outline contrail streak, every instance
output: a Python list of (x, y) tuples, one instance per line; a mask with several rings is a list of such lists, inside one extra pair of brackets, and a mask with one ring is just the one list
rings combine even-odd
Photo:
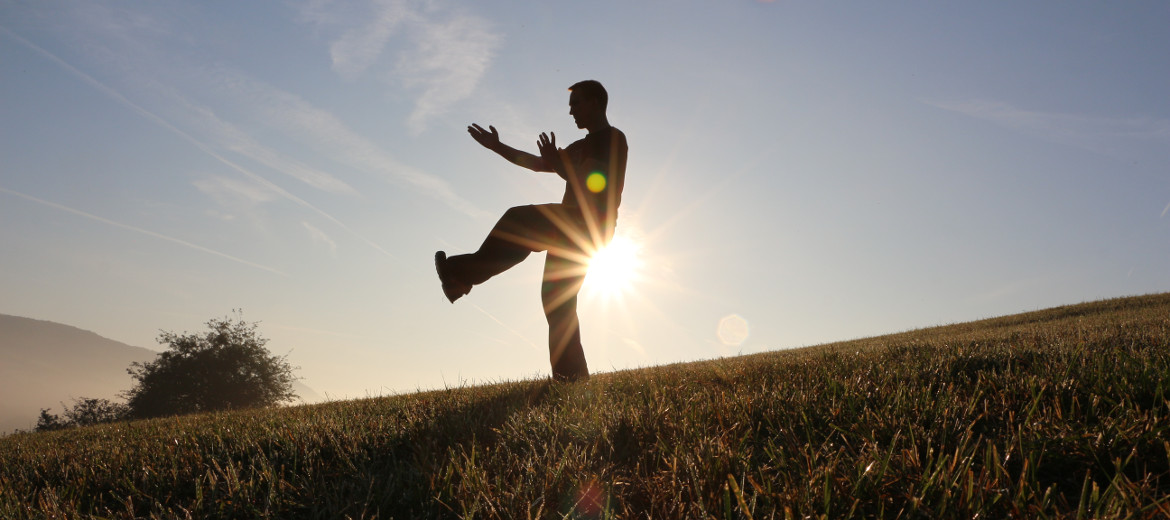
[(387, 256), (394, 258), (392, 254), (347, 226), (329, 214), (262, 177), (218, 154), (209, 146), (160, 117), (131, 101), (116, 91), (48, 51), (14, 33), (1, 25), (0, 30), (23, 45), (43, 56), (98, 90), (129, 108), (136, 113), (168, 130), (187, 141), (200, 150), (247, 177), (269, 188), (288, 200), (316, 213)]
[(113, 226), (177, 244), (236, 262), (245, 265), (279, 275), (288, 277), (288, 274), (273, 268), (245, 260), (211, 249), (179, 239), (98, 216), (66, 206), (5, 188), (0, 185), (0, 192), (10, 194), (40, 204)]
[(471, 303), (471, 305), (489, 318), (494, 321), (506, 330), (519, 337), (531, 345), (537, 350), (540, 351), (541, 347), (537, 346), (534, 342), (530, 340), (520, 332), (509, 326), (475, 303)]

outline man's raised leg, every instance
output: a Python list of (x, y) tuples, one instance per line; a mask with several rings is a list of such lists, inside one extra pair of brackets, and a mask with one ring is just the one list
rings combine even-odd
[(494, 276), (503, 272), (524, 260), (532, 252), (548, 249), (548, 237), (556, 235), (556, 225), (550, 220), (548, 210), (539, 206), (530, 205), (510, 208), (499, 219), (477, 251), (473, 253), (448, 257), (440, 250), (435, 257), (436, 267), (446, 296), (452, 303), (470, 291), (472, 286), (480, 284)]

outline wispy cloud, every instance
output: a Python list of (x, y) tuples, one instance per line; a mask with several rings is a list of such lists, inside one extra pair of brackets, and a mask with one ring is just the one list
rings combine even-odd
[(280, 195), (263, 184), (252, 183), (236, 178), (231, 178), (220, 176), (210, 176), (193, 182), (196, 188), (202, 192), (220, 201), (225, 205), (229, 205), (235, 201), (239, 201), (251, 206), (277, 199)]
[(331, 215), (273, 183), (262, 176), (227, 158), (211, 146), (163, 118), (133, 102), (120, 93), (46, 50), (0, 26), (0, 30), (25, 46), (55, 63), (73, 75), (147, 119), (180, 137), (214, 159), (290, 201), (295, 203), (323, 217), (387, 256), (394, 256), (383, 248), (355, 231)]
[(329, 250), (331, 254), (335, 254), (337, 250), (337, 244), (323, 231), (306, 221), (302, 221), (302, 225), (308, 233), (313, 242), (325, 245)]
[(254, 223), (263, 228), (263, 219), (258, 218), (260, 207), (264, 204), (281, 198), (280, 194), (266, 186), (246, 178), (232, 177), (217, 175), (210, 175), (192, 181), (192, 185), (201, 192), (216, 201), (218, 207), (206, 210), (206, 214), (214, 218), (227, 221), (231, 221), (243, 216), (251, 216)]
[(446, 12), (435, 9), (432, 5), (402, 0), (374, 0), (364, 6), (364, 16), (351, 16), (348, 23), (340, 16), (328, 16), (320, 2), (305, 7), (304, 18), (318, 24), (333, 24), (347, 26), (329, 46), (334, 71), (344, 79), (353, 80), (377, 67), (388, 46), (400, 40), (404, 42), (394, 64), (381, 69), (386, 73), (390, 84), (418, 93), (413, 111), (406, 121), (409, 129), (417, 133), (425, 130), (431, 119), (446, 112), (451, 106), (469, 96), (488, 69), (503, 39), (487, 19), (463, 12)]
[(383, 52), (395, 30), (410, 13), (404, 1), (375, 1), (369, 7), (373, 13), (364, 25), (347, 31), (330, 45), (330, 55), (334, 71), (347, 80), (354, 80), (375, 63)]
[(347, 195), (358, 194), (351, 186), (334, 176), (309, 166), (258, 142), (235, 125), (223, 120), (209, 108), (195, 104), (178, 93), (170, 92), (173, 107), (183, 107), (188, 124), (199, 129), (220, 147), (239, 154), (281, 173), (288, 175), (314, 188), (331, 193)]
[(409, 117), (408, 124), (412, 131), (421, 132), (431, 118), (443, 114), (455, 103), (469, 96), (487, 70), (502, 39), (499, 35), (491, 31), (490, 25), (483, 19), (467, 15), (457, 15), (449, 19), (440, 21), (422, 21), (416, 31), (416, 46), (413, 50), (403, 54), (395, 71), (407, 87), (421, 90), (414, 112)]
[(946, 110), (955, 112), (1003, 126), (1037, 138), (1064, 145), (1072, 146), (1123, 159), (1129, 159), (1141, 153), (1139, 149), (1143, 147), (1155, 147), (1162, 150), (1170, 148), (1170, 120), (1147, 117), (1109, 117), (1025, 110), (1003, 102), (981, 100), (959, 101), (928, 101), (927, 104)]
[(0, 187), (0, 192), (9, 194), (36, 203), (109, 225), (180, 245), (248, 266), (283, 276), (290, 276), (277, 269), (253, 262), (247, 261), (231, 255), (160, 233), (108, 219), (66, 206), (2, 187)]
[[(486, 218), (486, 213), (456, 194), (447, 181), (401, 161), (379, 145), (362, 136), (330, 112), (317, 107), (296, 94), (227, 67), (177, 63), (173, 56), (159, 54), (155, 51), (168, 45), (154, 45), (134, 38), (163, 38), (168, 20), (144, 18), (128, 28), (120, 10), (96, 4), (73, 16), (88, 24), (87, 51), (120, 70), (135, 91), (155, 101), (166, 117), (148, 109), (47, 51), (13, 34), (14, 38), (136, 112), (176, 134), (222, 162), (287, 199), (316, 212), (378, 250), (386, 251), (313, 205), (270, 182), (235, 159), (243, 158), (289, 176), (313, 188), (335, 194), (356, 195), (357, 190), (333, 175), (299, 161), (263, 143), (195, 98), (217, 98), (231, 106), (232, 114), (259, 122), (281, 137), (289, 137), (333, 162), (392, 181), (404, 183), (472, 218)], [(388, 34), (430, 42), (407, 49), (402, 56), (428, 55), (432, 60), (411, 60), (412, 69), (425, 69), (424, 61), (447, 64), (432, 69), (468, 66), (470, 70), (485, 70), (487, 58), (478, 66), (470, 59), (457, 57), (471, 53), (450, 51), (458, 46), (442, 42), (466, 38), (470, 41), (486, 40), (477, 34), (487, 31), (486, 23), (469, 15), (450, 14), (406, 0), (372, 0), (365, 4), (314, 0), (301, 9), (305, 21), (331, 28), (341, 27), (357, 32), (350, 36), (343, 35), (334, 43), (349, 42), (334, 48), (337, 68), (357, 74), (378, 63), (376, 47), (389, 48)], [(451, 79), (457, 86), (443, 87), (437, 79), (414, 83), (429, 92), (421, 99), (427, 115), (441, 112), (446, 104), (465, 96), (478, 80), (478, 72), (472, 77)], [(426, 116), (412, 119), (422, 125)], [(460, 36), (460, 28), (471, 32)]]
[(475, 218), (485, 217), (486, 213), (455, 193), (446, 180), (401, 162), (380, 146), (354, 131), (332, 113), (314, 106), (298, 96), (241, 74), (221, 69), (222, 84), (233, 90), (233, 95), (245, 100), (266, 124), (293, 135), (298, 140), (347, 166), (394, 181), (403, 182), (452, 207)]
[[(176, 38), (175, 21), (166, 16), (155, 16), (137, 9), (119, 4), (109, 5), (99, 2), (86, 2), (71, 7), (68, 18), (71, 36), (82, 39), (86, 51), (102, 68), (119, 71), (130, 91), (140, 102), (127, 105), (152, 106), (153, 115), (158, 119), (166, 119), (215, 148), (235, 153), (314, 188), (334, 194), (356, 195), (357, 191), (341, 180), (260, 143), (245, 131), (221, 117), (210, 107), (193, 101), (190, 93), (202, 94), (212, 89), (207, 77), (199, 75), (201, 68), (175, 59), (174, 50), (185, 44), (184, 38)], [(13, 34), (14, 38), (64, 67), (96, 87), (126, 103), (125, 88), (118, 92), (30, 42)]]

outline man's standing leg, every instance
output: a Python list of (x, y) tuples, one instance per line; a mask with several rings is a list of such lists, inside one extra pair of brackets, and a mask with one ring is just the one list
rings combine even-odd
[(577, 311), (577, 295), (584, 281), (586, 267), (580, 263), (555, 254), (550, 250), (546, 259), (541, 289), (543, 305), (549, 328), (550, 359), (554, 379), (560, 381), (573, 381), (588, 378), (589, 374), (581, 342), (579, 322)]

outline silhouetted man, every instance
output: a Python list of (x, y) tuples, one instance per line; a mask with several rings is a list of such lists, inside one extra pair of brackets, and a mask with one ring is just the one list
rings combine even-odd
[(532, 252), (547, 251), (541, 289), (542, 301), (549, 327), (550, 358), (554, 380), (570, 381), (589, 377), (581, 342), (578, 317), (576, 311), (577, 295), (583, 283), (588, 262), (593, 253), (606, 245), (613, 236), (624, 183), (628, 147), (624, 133), (609, 124), (606, 114), (608, 94), (599, 82), (588, 79), (570, 87), (569, 107), (577, 127), (588, 131), (588, 135), (563, 149), (557, 148), (555, 134), (540, 134), (537, 144), (540, 156), (515, 149), (500, 142), (497, 130), (490, 125), (488, 131), (475, 123), (467, 129), (477, 142), (515, 164), (539, 172), (554, 172), (567, 182), (562, 203), (512, 207), (504, 213), (476, 252), (447, 258), (443, 251), (436, 252), (435, 263), (445, 296), (453, 303), (477, 285), (519, 263)]

